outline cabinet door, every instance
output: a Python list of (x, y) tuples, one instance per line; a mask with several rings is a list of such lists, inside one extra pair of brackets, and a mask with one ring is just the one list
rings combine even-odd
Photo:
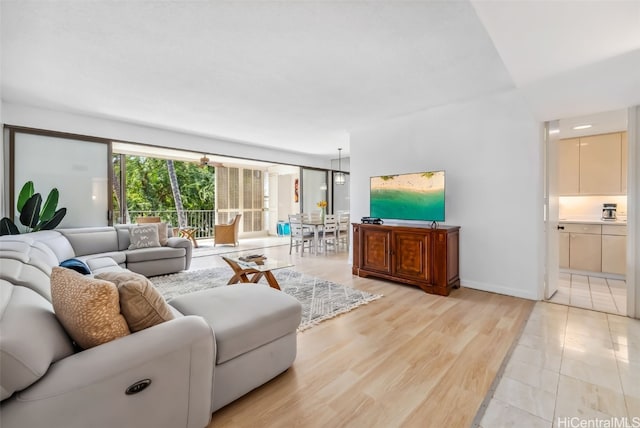
[(387, 273), (391, 273), (391, 262), (390, 258), (391, 250), (390, 246), (391, 242), (390, 236), (391, 232), (384, 229), (379, 230), (373, 229), (364, 229), (363, 227), (361, 236), (362, 240), (362, 250), (360, 268), (367, 270), (373, 270)]
[(570, 234), (565, 232), (559, 232), (559, 268), (569, 268), (570, 262)]
[(627, 192), (627, 173), (628, 151), (627, 132), (622, 132), (621, 137), (621, 171), (622, 169), (621, 176), (621, 193), (626, 194)]
[(576, 195), (580, 192), (579, 183), (580, 170), (579, 141), (578, 137), (571, 139), (566, 139), (558, 141), (558, 191), (559, 195)]
[(597, 272), (601, 272), (601, 235), (596, 234), (570, 233), (570, 268), (573, 269)]
[(602, 235), (602, 272), (626, 275), (626, 236), (606, 235)]
[(613, 134), (604, 134), (580, 138), (580, 151), (579, 155), (580, 163), (580, 194), (621, 194), (622, 190), (621, 183), (621, 133), (615, 133)]
[(430, 234), (403, 232), (393, 232), (393, 247), (394, 265), (393, 274), (400, 277), (430, 282), (430, 275), (427, 261), (431, 256)]

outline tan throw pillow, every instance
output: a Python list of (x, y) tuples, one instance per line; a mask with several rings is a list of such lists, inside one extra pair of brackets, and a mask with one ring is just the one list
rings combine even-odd
[(99, 345), (130, 334), (125, 318), (121, 314), (117, 287), (111, 282), (90, 278), (70, 269), (58, 267), (53, 267), (51, 277), (51, 293), (53, 307), (57, 317), (69, 335), (81, 348), (86, 349)]
[(161, 323), (169, 320), (174, 319), (174, 315), (162, 296), (156, 289), (154, 285), (145, 277), (136, 273), (126, 271), (122, 272), (107, 272), (99, 274), (95, 277), (113, 282), (118, 288), (120, 303), (120, 309), (126, 320), (131, 332), (135, 332)]
[(165, 247), (168, 241), (168, 224), (163, 222), (156, 224), (158, 229), (159, 241), (160, 245)]
[(129, 250), (145, 248), (160, 247), (158, 228), (156, 224), (148, 224), (148, 225), (132, 227), (129, 229), (130, 239), (130, 243)]

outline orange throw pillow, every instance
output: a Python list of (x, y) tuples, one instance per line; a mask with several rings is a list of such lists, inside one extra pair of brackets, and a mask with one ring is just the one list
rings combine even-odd
[(53, 308), (57, 317), (69, 335), (81, 348), (86, 349), (99, 345), (130, 334), (125, 318), (121, 314), (117, 287), (111, 282), (88, 277), (70, 269), (58, 267), (53, 267), (51, 277), (51, 291)]

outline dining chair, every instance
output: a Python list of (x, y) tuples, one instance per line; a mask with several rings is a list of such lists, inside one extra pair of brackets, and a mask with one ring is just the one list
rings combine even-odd
[(310, 219), (312, 221), (321, 221), (322, 219), (322, 211), (320, 210), (314, 210), (309, 213)]
[(349, 229), (350, 217), (349, 212), (342, 212), (337, 215), (338, 230), (337, 234), (338, 236), (338, 245), (340, 246), (344, 245), (345, 249), (349, 249)]
[(328, 245), (331, 244), (334, 250), (337, 250), (338, 242), (338, 226), (336, 216), (332, 214), (326, 214), (324, 220), (324, 224), (322, 229), (320, 233), (319, 243), (326, 255)]
[(305, 245), (311, 253), (311, 250), (314, 238), (313, 233), (303, 227), (303, 218), (301, 214), (293, 214), (289, 215), (290, 233), (290, 243), (289, 254), (291, 254), (294, 246), (296, 248), (296, 252), (300, 252), (302, 257), (304, 254)]

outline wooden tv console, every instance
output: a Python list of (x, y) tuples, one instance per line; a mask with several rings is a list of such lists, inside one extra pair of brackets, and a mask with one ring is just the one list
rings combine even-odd
[(429, 293), (447, 296), (452, 288), (460, 288), (459, 269), (459, 226), (440, 226), (434, 229), (429, 226), (382, 225), (353, 223), (353, 274), (362, 277), (377, 277), (416, 286)]

